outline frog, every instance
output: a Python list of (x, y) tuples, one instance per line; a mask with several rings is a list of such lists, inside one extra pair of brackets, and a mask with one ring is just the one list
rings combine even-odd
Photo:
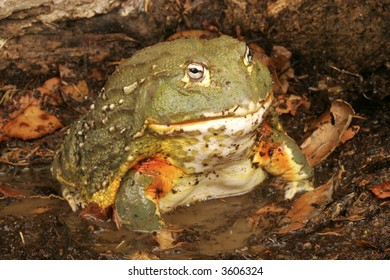
[(174, 211), (179, 206), (189, 206), (198, 201), (242, 195), (261, 185), (268, 175), (281, 177), (286, 183), (287, 188), (286, 195), (290, 197), (298, 191), (312, 189), (313, 171), (296, 142), (285, 133), (272, 106), (273, 95), (271, 75), (267, 67), (254, 58), (252, 52), (245, 43), (226, 35), (211, 39), (183, 38), (172, 41), (161, 42), (137, 51), (128, 59), (121, 63), (109, 78), (88, 112), (71, 125), (53, 160), (52, 175), (62, 184), (62, 193), (74, 212), (90, 207), (112, 215), (117, 224), (133, 230), (150, 232), (170, 227), (163, 219), (163, 214)]

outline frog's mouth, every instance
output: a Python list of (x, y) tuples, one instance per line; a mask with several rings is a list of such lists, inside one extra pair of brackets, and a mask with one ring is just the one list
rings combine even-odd
[(256, 103), (251, 103), (246, 109), (238, 105), (232, 108), (219, 113), (205, 113), (203, 120), (190, 121), (166, 125), (164, 124), (147, 124), (148, 128), (161, 135), (176, 135), (182, 133), (197, 133), (205, 135), (216, 129), (219, 130), (223, 128), (230, 131), (232, 133), (236, 133), (248, 131), (258, 127), (262, 122), (272, 102), (273, 95), (271, 92), (267, 98)]

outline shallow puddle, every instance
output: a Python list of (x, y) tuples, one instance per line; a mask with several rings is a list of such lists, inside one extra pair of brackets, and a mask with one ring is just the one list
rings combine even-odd
[(141, 233), (123, 229), (117, 230), (112, 222), (94, 222), (83, 220), (77, 214), (72, 213), (66, 202), (57, 197), (49, 197), (57, 188), (55, 182), (50, 179), (50, 172), (46, 166), (32, 171), (28, 169), (16, 172), (2, 172), (0, 179), (0, 184), (23, 194), (26, 197), (12, 198), (4, 198), (0, 200), (0, 218), (10, 215), (26, 218), (34, 216), (45, 218), (44, 213), (50, 213), (58, 217), (59, 221), (67, 226), (69, 236), (63, 237), (76, 240), (79, 244), (87, 247), (103, 256), (105, 255), (123, 257), (130, 257), (136, 252), (141, 251), (155, 255), (162, 259), (208, 258), (206, 256), (214, 256), (220, 252), (226, 252), (246, 249), (246, 241), (251, 234), (261, 234), (260, 230), (252, 231), (247, 224), (247, 218), (267, 202), (261, 195), (260, 191), (256, 190), (244, 195), (195, 203), (189, 206), (177, 208), (174, 212), (163, 215), (170, 228), (182, 233), (177, 240), (184, 244), (165, 251), (158, 250), (158, 245), (151, 233)]

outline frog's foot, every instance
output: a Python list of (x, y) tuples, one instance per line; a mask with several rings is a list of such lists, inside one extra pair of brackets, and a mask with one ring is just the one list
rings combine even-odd
[(82, 209), (85, 207), (85, 203), (80, 193), (71, 191), (68, 187), (64, 186), (61, 189), (62, 196), (63, 196), (70, 206), (73, 212), (75, 212), (80, 209)]
[(313, 180), (301, 180), (297, 181), (289, 181), (285, 187), (285, 199), (292, 199), (297, 193), (302, 192), (312, 191), (314, 188), (312, 181)]
[(122, 181), (116, 197), (115, 206), (117, 226), (124, 225), (129, 228), (140, 231), (154, 231), (163, 228), (165, 225), (160, 215), (159, 200), (171, 191), (175, 181), (182, 175), (182, 171), (170, 164), (163, 158), (155, 157), (138, 164), (126, 174)]

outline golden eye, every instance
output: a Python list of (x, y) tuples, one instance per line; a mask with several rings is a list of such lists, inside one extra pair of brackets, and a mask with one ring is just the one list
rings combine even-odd
[(246, 46), (246, 47), (243, 60), (246, 67), (247, 66), (248, 66), (252, 64), (253, 57), (253, 53), (252, 52), (248, 46)]
[(206, 70), (204, 66), (202, 64), (196, 63), (190, 63), (187, 67), (187, 71), (188, 75), (191, 80), (199, 82), (200, 81), (205, 77)]

